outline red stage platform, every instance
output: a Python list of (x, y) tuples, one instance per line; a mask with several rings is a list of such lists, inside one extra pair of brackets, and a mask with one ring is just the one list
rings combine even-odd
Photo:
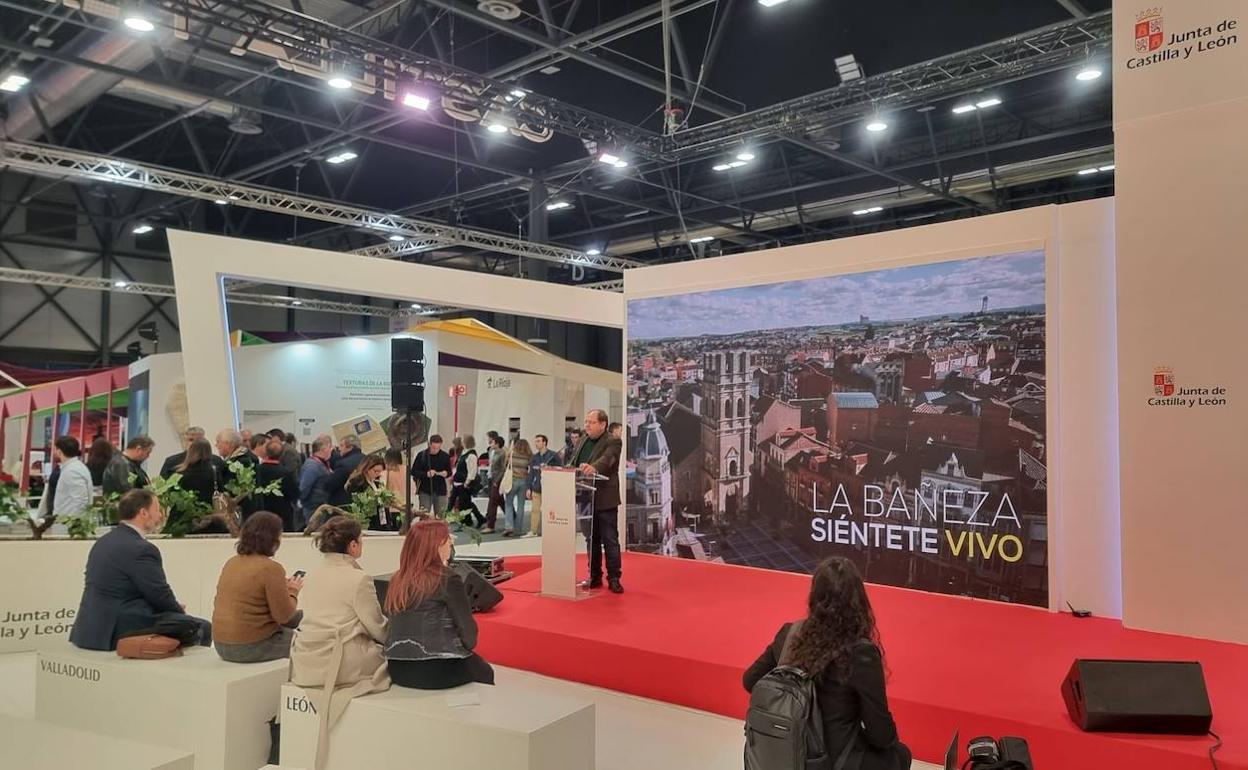
[[(870, 590), (890, 668), (889, 699), (902, 736), (920, 759), (939, 764), (955, 728), (966, 738), (982, 734), (1023, 736), (1029, 741), (1037, 770), (1207, 770), (1212, 739), (1082, 733), (1068, 720), (1058, 688), (1074, 657), (1197, 660), (1203, 664), (1215, 715), (1213, 729), (1226, 741), (1216, 758), (1224, 770), (1248, 770), (1248, 646), (1127, 630), (1114, 620), (1075, 618), (1032, 608), (871, 585)], [(496, 610), (481, 616), (481, 655), (498, 664), (740, 718), (748, 705), (740, 676), (784, 621), (801, 617), (809, 580), (808, 576), (626, 553), (624, 564), (625, 593), (572, 602), (540, 597), (539, 558), (509, 557), (506, 564), (519, 575), (501, 586), (508, 598)]]

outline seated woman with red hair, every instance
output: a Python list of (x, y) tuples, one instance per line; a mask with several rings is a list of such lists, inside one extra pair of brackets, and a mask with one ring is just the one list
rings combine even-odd
[(386, 592), (384, 610), (389, 619), (388, 636), (384, 649), (392, 682), (400, 686), (427, 690), (448, 689), (472, 682), (494, 684), (494, 669), (472, 650), (477, 644), (478, 632), (463, 579), (448, 566), (453, 544), (449, 528), (444, 521), (432, 519), (413, 523), (404, 543), (399, 566)]

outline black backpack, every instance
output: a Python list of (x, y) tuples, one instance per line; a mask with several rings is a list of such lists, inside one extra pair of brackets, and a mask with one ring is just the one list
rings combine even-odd
[(818, 701), (815, 682), (803, 669), (785, 664), (803, 622), (799, 621), (791, 626), (780, 656), (780, 663), (757, 682), (751, 691), (749, 707), (745, 722), (744, 770), (842, 770), (853, 743), (848, 744), (834, 766), (827, 753), (824, 732), (824, 726)]

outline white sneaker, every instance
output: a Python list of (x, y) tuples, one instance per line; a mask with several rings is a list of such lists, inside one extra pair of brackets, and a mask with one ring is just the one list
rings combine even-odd
[(521, 534), (521, 538), (533, 538), (538, 537), (537, 533), (529, 532), (522, 535)]

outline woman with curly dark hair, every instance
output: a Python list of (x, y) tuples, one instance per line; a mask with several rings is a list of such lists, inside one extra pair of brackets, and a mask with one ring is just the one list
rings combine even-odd
[[(804, 620), (783, 624), (773, 640), (743, 676), (744, 687), (749, 690), (772, 669), (781, 664), (800, 668), (814, 679), (823, 722), (828, 756), (838, 759), (849, 746), (845, 767), (861, 770), (909, 770), (912, 752), (898, 740), (896, 726), (889, 710), (885, 688), (885, 667), (874, 615), (861, 576), (852, 562), (842, 556), (825, 559), (814, 572), (808, 603), (808, 615)], [(796, 634), (784, 659), (785, 645), (790, 634)]]

